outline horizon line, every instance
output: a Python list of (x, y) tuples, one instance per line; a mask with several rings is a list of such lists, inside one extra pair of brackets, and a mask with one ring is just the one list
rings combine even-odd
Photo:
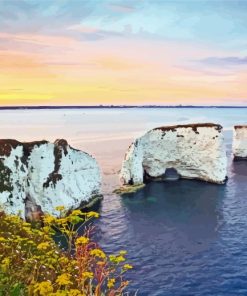
[(107, 105), (100, 104), (98, 105), (14, 105), (12, 106), (8, 105), (4, 106), (0, 106), (0, 110), (6, 110), (27, 109), (80, 109), (99, 108), (247, 108), (247, 105), (180, 105), (182, 104), (174, 105), (157, 105), (153, 104), (145, 105), (111, 105), (113, 104)]

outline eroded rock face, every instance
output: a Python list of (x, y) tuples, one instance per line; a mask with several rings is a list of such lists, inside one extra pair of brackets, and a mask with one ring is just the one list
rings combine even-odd
[(233, 141), (233, 151), (234, 159), (247, 159), (247, 125), (236, 125), (238, 126), (234, 126)]
[(59, 214), (54, 210), (56, 206), (65, 206), (66, 210), (74, 209), (86, 204), (91, 201), (93, 197), (99, 195), (101, 182), (99, 168), (95, 159), (86, 153), (72, 148), (68, 144), (65, 140), (57, 140), (54, 144), (46, 141), (42, 141), (23, 143), (13, 140), (6, 140), (0, 140), (0, 204), (6, 212), (13, 214), (20, 212), (23, 218), (36, 219), (43, 213), (47, 213), (55, 215)]
[(222, 132), (222, 126), (209, 123), (203, 124), (194, 124), (170, 126), (155, 128), (136, 140), (129, 148), (125, 156), (122, 166), (120, 177), (124, 184), (135, 185), (143, 183), (145, 178), (162, 178), (169, 167), (175, 169), (181, 178), (197, 179), (220, 184), (225, 182), (227, 171), (227, 161)]

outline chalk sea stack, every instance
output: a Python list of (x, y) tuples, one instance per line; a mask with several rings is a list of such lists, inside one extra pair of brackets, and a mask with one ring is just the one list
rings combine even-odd
[(54, 144), (47, 141), (25, 142), (19, 142), (15, 140), (4, 139), (0, 141), (0, 205), (3, 210), (10, 214), (19, 214), (24, 218), (32, 220), (45, 213), (56, 215), (59, 213), (55, 210), (55, 206), (64, 206), (67, 211), (92, 203), (94, 199), (96, 200), (100, 195), (100, 186), (101, 184), (99, 167), (95, 159), (87, 153), (77, 150), (68, 145), (67, 141), (62, 139), (56, 140)]
[(237, 160), (243, 159), (247, 159), (247, 125), (236, 125), (235, 127), (234, 125), (233, 140), (233, 151), (234, 159)]
[(180, 178), (193, 179), (197, 179), (209, 182), (220, 184), (225, 182), (227, 175), (227, 159), (223, 141), (222, 126), (211, 123), (200, 123), (194, 124), (167, 126), (159, 127), (149, 131), (145, 134), (133, 142), (126, 153), (122, 166), (120, 177), (124, 185), (136, 185), (144, 183), (148, 179), (154, 179), (162, 180), (163, 176), (165, 178), (167, 169), (174, 169)]

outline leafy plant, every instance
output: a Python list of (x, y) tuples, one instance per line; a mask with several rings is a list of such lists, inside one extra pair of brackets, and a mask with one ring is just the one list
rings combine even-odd
[[(92, 219), (100, 217), (97, 212), (92, 212), (84, 213), (79, 210), (74, 210), (66, 217), (63, 206), (55, 209), (60, 213), (58, 218), (47, 214), (43, 218), (43, 225), (38, 227), (24, 221), (19, 216), (7, 215), (2, 212), (0, 214), (0, 296), (14, 295), (55, 296), (101, 296), (105, 295), (109, 296), (122, 295), (129, 283), (123, 278), (127, 270), (132, 269), (131, 265), (125, 262), (126, 251), (121, 251), (117, 254), (108, 256), (100, 247), (97, 243), (91, 241), (91, 235), (93, 228), (91, 223)], [(56, 233), (66, 240), (67, 244), (66, 248), (62, 248), (60, 245), (56, 244), (53, 238)], [(84, 236), (79, 236), (79, 231), (83, 226)]]

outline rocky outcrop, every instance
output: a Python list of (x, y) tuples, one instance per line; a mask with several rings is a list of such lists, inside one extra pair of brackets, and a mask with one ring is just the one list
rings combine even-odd
[(233, 141), (233, 151), (234, 159), (247, 159), (247, 125), (236, 125), (238, 126), (234, 126)]
[(55, 210), (55, 206), (65, 206), (66, 210), (74, 209), (91, 202), (94, 197), (100, 194), (100, 171), (95, 159), (86, 153), (72, 148), (68, 144), (65, 140), (58, 140), (54, 143), (50, 143), (46, 141), (42, 141), (23, 143), (13, 140), (6, 140), (0, 140), (0, 206), (8, 213), (16, 214), (20, 213), (23, 218), (34, 219), (46, 212), (54, 215), (58, 214)]
[(220, 125), (208, 123), (203, 124), (194, 124), (170, 126), (166, 126), (153, 129), (134, 141), (129, 148), (124, 159), (120, 175), (123, 184), (133, 185), (142, 184), (147, 179), (162, 179), (165, 175), (167, 169), (171, 168), (175, 169), (181, 178), (196, 179), (222, 184), (226, 180), (227, 168), (227, 159), (223, 141), (222, 128)]

